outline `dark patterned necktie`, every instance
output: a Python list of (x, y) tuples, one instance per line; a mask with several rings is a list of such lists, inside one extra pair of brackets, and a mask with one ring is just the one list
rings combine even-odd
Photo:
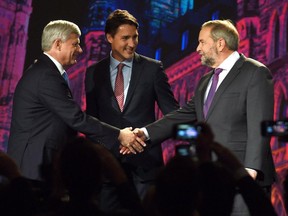
[(220, 68), (216, 68), (213, 75), (212, 82), (207, 98), (204, 104), (203, 111), (205, 119), (206, 117), (206, 116), (210, 107), (211, 104), (216, 91), (217, 86), (219, 77), (219, 74), (224, 70)]
[(123, 110), (124, 102), (124, 81), (123, 74), (122, 70), (124, 66), (124, 64), (120, 63), (117, 67), (118, 69), (116, 78), (115, 82), (115, 86), (114, 93), (120, 109), (122, 113)]

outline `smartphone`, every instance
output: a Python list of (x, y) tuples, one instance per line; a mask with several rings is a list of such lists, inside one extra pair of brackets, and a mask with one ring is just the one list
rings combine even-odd
[(198, 137), (201, 131), (201, 127), (198, 125), (187, 123), (185, 124), (177, 124), (175, 127), (174, 137), (176, 140), (193, 141)]
[(275, 121), (265, 121), (261, 122), (261, 132), (262, 136), (270, 137), (273, 136), (279, 137), (288, 136), (288, 120), (279, 120)]
[(179, 156), (187, 156), (192, 157), (196, 155), (196, 151), (195, 146), (188, 144), (179, 144), (175, 146), (175, 154)]

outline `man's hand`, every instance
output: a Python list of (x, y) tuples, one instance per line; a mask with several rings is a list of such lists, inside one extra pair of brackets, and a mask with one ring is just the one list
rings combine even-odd
[(133, 131), (133, 132), (138, 138), (137, 142), (138, 140), (139, 142), (139, 139), (143, 141), (146, 141), (147, 139), (146, 135), (145, 135), (144, 131), (138, 128), (135, 128)]
[[(135, 128), (133, 131), (134, 134), (136, 135), (135, 140), (133, 144), (136, 144), (137, 146), (137, 143), (145, 147), (146, 145), (144, 141), (146, 140), (146, 137), (143, 131), (138, 128)], [(122, 145), (120, 147), (120, 153), (124, 155), (126, 154), (130, 154), (131, 152), (128, 148)]]
[(145, 149), (142, 148), (146, 146), (146, 145), (144, 141), (143, 141), (134, 134), (131, 127), (127, 127), (127, 128), (120, 130), (120, 133), (118, 139), (120, 141), (121, 145), (120, 153), (127, 153), (131, 152), (134, 154), (136, 154), (136, 152), (141, 152)]

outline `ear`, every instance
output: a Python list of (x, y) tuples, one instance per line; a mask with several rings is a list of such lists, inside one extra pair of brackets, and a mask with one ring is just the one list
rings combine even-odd
[(60, 51), (61, 51), (62, 43), (63, 42), (59, 39), (56, 39), (54, 43), (55, 48)]
[(222, 52), (223, 50), (226, 46), (226, 42), (223, 38), (219, 38), (221, 39), (218, 39), (217, 43), (217, 47), (218, 51)]
[(111, 34), (106, 34), (106, 38), (109, 43), (111, 44), (113, 42), (113, 38)]

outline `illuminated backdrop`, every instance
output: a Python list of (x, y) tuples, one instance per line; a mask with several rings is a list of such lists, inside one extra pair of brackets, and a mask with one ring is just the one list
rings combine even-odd
[[(100, 60), (109, 53), (109, 47), (105, 40), (103, 30), (106, 18), (110, 12), (117, 8), (126, 9), (136, 17), (140, 24), (140, 43), (137, 51), (142, 54), (162, 60), (176, 97), (182, 105), (193, 95), (194, 89), (199, 79), (209, 69), (200, 65), (200, 57), (195, 51), (199, 29), (202, 23), (211, 19), (228, 18), (234, 21), (240, 34), (241, 40), (239, 51), (250, 57), (257, 59), (269, 67), (274, 76), (275, 84), (275, 119), (283, 119), (287, 117), (288, 79), (288, 63), (287, 59), (288, 49), (288, 0), (220, 0), (216, 1), (200, 0), (138, 0), (114, 0), (102, 1), (92, 0), (88, 1), (72, 0), (68, 1), (60, 0), (34, 1), (30, 0), (1, 0), (0, 5), (0, 122), (0, 149), (6, 150), (10, 124), (13, 92), (17, 83), (25, 68), (35, 59), (40, 52), (40, 43), (41, 31), (47, 22), (54, 19), (68, 19), (80, 25), (83, 33), (82, 39), (84, 52), (77, 64), (68, 70), (75, 98), (85, 111), (85, 103), (83, 82), (86, 68), (91, 64)], [(278, 176), (279, 177), (272, 191), (272, 201), (279, 215), (286, 215), (283, 205), (283, 191), (282, 184), (284, 175), (288, 167), (288, 152), (286, 155), (286, 143), (280, 142), (276, 139), (272, 139), (271, 146)], [(172, 141), (163, 142), (163, 155), (165, 162), (173, 156), (174, 146)], [(46, 16), (41, 7), (47, 11)], [(159, 118), (162, 113), (157, 113)]]

